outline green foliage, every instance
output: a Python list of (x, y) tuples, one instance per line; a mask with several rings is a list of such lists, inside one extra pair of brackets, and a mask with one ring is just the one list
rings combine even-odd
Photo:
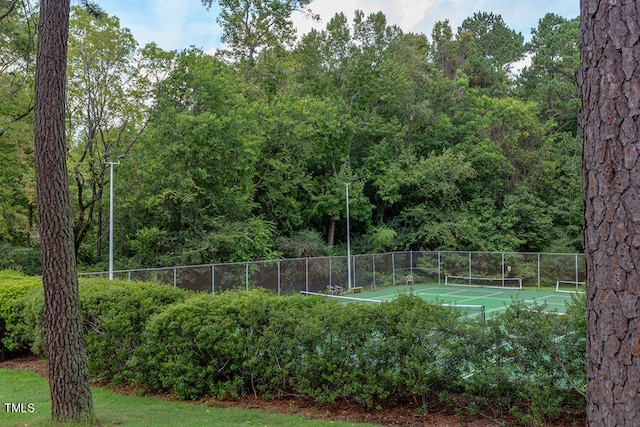
[(37, 287), (42, 286), (42, 282), (40, 278), (26, 276), (22, 273), (12, 270), (0, 270), (0, 358), (4, 357), (7, 352), (22, 351), (28, 348), (28, 344), (20, 332), (21, 320), (22, 300)]
[[(186, 299), (188, 293), (180, 289), (149, 283), (101, 279), (81, 279), (80, 284), (80, 295), (89, 369), (97, 379), (114, 383), (121, 383), (132, 376), (128, 363), (134, 350), (141, 344), (140, 337), (148, 319), (151, 315), (160, 311), (167, 305)], [(20, 313), (12, 327), (24, 336), (24, 342), (34, 354), (45, 354), (46, 344), (44, 333), (44, 296), (41, 288), (37, 288), (15, 306), (20, 308)]]
[[(36, 39), (36, 31), (38, 15), (30, 4), (23, 2), (2, 2), (0, 25), (0, 101), (0, 157), (2, 161), (2, 173), (0, 173), (0, 200), (2, 204), (0, 211), (0, 244), (4, 242), (17, 246), (31, 246), (36, 229), (35, 174), (33, 152), (33, 109)], [(8, 267), (0, 261), (0, 268)]]
[(221, 8), (220, 14), (217, 20), (223, 30), (222, 41), (229, 45), (230, 51), (226, 53), (236, 60), (253, 63), (258, 52), (266, 48), (291, 44), (295, 36), (295, 31), (290, 16), (293, 12), (309, 4), (311, 0), (293, 0), (283, 1), (279, 0), (266, 2), (249, 0), (202, 0), (202, 4), (209, 8), (216, 2)]
[(260, 385), (255, 381), (266, 381), (264, 376), (255, 377), (258, 369), (270, 369), (267, 361), (261, 362), (263, 354), (261, 349), (255, 347), (256, 341), (270, 320), (271, 315), (283, 307), (282, 301), (261, 291), (246, 292), (227, 292), (217, 295), (202, 295), (191, 298), (182, 303), (171, 306), (150, 320), (143, 337), (143, 344), (136, 353), (134, 368), (137, 374), (135, 383), (157, 390), (168, 390), (184, 399), (194, 399), (204, 395), (222, 398), (228, 395), (235, 396), (246, 394), (251, 388)]
[(89, 369), (100, 380), (120, 384), (130, 379), (133, 375), (130, 365), (130, 360), (135, 350), (142, 344), (141, 335), (150, 316), (162, 311), (166, 306), (186, 299), (189, 295), (184, 291), (171, 287), (148, 283), (98, 279), (83, 279), (80, 286), (81, 300)]
[[(515, 300), (505, 311), (483, 323), (463, 316), (456, 310), (428, 303), (413, 294), (399, 294), (393, 301), (377, 305), (349, 304), (303, 296), (278, 297), (264, 290), (228, 291), (218, 294), (195, 294), (172, 287), (116, 280), (94, 279), (80, 281), (83, 317), (90, 369), (95, 378), (113, 384), (134, 385), (142, 390), (167, 391), (182, 399), (217, 398), (255, 394), (275, 397), (293, 394), (324, 402), (347, 400), (371, 407), (381, 400), (413, 399), (426, 409), (435, 396), (464, 392), (472, 397), (468, 411), (482, 411), (488, 406), (509, 413), (526, 423), (537, 424), (556, 417), (568, 408), (583, 408), (586, 379), (586, 339), (585, 296), (576, 296), (568, 306), (566, 316), (547, 312), (544, 305)], [(30, 348), (35, 353), (44, 354), (43, 297), (39, 279), (28, 278), (12, 271), (0, 272), (0, 314), (3, 351)]]
[(287, 237), (279, 237), (276, 242), (276, 250), (285, 258), (295, 258), (316, 257), (327, 256), (331, 254), (331, 248), (327, 246), (322, 237), (318, 232), (311, 230), (304, 230)]
[(484, 333), (477, 335), (473, 339), (482, 337), (482, 342), (476, 342), (471, 354), (471, 363), (475, 371), (466, 384), (466, 388), (472, 395), (490, 400), (502, 410), (536, 425), (542, 424), (542, 420), (555, 418), (566, 408), (584, 409), (586, 380), (586, 353), (585, 298), (576, 298), (569, 306), (567, 315), (547, 312), (544, 304), (514, 300), (505, 312), (487, 322)]
[(41, 256), (39, 247), (30, 247), (14, 246), (0, 242), (0, 269), (11, 269), (20, 271), (26, 275), (41, 275)]
[(569, 20), (548, 12), (539, 22), (537, 28), (532, 29), (532, 37), (530, 45), (530, 50), (532, 57), (531, 65), (523, 70), (519, 79), (520, 84), (516, 92), (524, 98), (537, 101), (543, 115), (557, 124), (557, 128), (562, 132), (568, 132), (574, 136), (577, 136), (578, 126), (576, 119), (581, 104), (577, 89), (577, 79), (580, 60), (579, 48), (580, 28), (580, 22), (579, 17)]
[[(582, 226), (580, 144), (576, 129), (579, 22), (548, 14), (532, 32), (532, 42), (524, 46), (522, 35), (512, 30), (498, 14), (475, 12), (454, 32), (446, 20), (435, 25), (430, 39), (389, 24), (384, 14), (356, 11), (352, 20), (342, 13), (327, 18), (325, 29), (309, 31), (294, 46), (291, 13), (304, 12), (309, 1), (201, 1), (204, 6), (220, 5), (220, 21), (230, 51), (214, 57), (194, 48), (165, 53), (152, 44), (141, 48), (115, 16), (74, 7), (71, 23), (69, 75), (69, 166), (76, 202), (75, 238), (79, 262), (94, 270), (105, 264), (108, 169), (103, 155), (128, 155), (116, 169), (115, 262), (122, 267), (145, 267), (275, 258), (285, 254), (325, 253), (329, 251), (304, 232), (311, 231), (332, 246), (345, 245), (346, 227), (345, 181), (350, 183), (350, 229), (355, 251), (386, 251), (394, 248), (511, 251), (580, 251)], [(0, 180), (0, 242), (33, 247), (37, 220), (30, 152), (28, 31), (19, 15), (2, 21), (0, 48), (12, 62), (11, 74), (0, 68), (1, 115), (0, 156), (8, 163)], [(527, 49), (532, 63), (517, 76), (509, 73), (509, 65), (521, 58)], [(236, 60), (228, 62), (219, 59), (227, 54)], [(22, 262), (0, 262), (14, 267)]]

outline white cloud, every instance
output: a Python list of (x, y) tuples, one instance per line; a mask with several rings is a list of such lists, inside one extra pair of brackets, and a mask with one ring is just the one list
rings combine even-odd
[[(316, 22), (306, 17), (303, 13), (296, 12), (291, 16), (299, 36), (306, 33), (312, 28), (323, 30), (332, 17), (338, 12), (343, 11), (351, 23), (355, 10), (361, 10), (367, 15), (380, 11), (384, 13), (390, 25), (397, 25), (405, 32), (415, 32), (430, 36), (435, 22), (449, 20), (454, 33), (464, 20), (479, 11), (499, 13), (509, 27), (523, 34), (524, 38), (529, 40), (531, 28), (536, 27), (539, 19), (549, 12), (556, 13), (567, 18), (573, 18), (579, 14), (579, 0), (376, 0), (314, 0), (309, 6), (315, 14), (319, 14), (322, 22)], [(136, 39), (141, 45), (154, 41), (163, 49), (184, 49), (194, 45), (207, 51), (212, 51), (221, 46), (220, 38), (221, 30), (216, 21), (219, 9), (216, 3), (209, 12), (200, 0), (149, 0), (145, 1), (125, 0), (105, 0), (100, 4), (107, 12), (120, 18), (123, 27), (129, 28)]]
[(333, 16), (340, 11), (344, 12), (351, 23), (355, 10), (361, 10), (367, 15), (380, 11), (384, 13), (390, 25), (397, 25), (405, 32), (421, 33), (430, 36), (436, 22), (448, 20), (455, 33), (463, 20), (478, 12), (490, 12), (501, 15), (506, 24), (517, 32), (521, 32), (527, 40), (530, 36), (531, 28), (536, 27), (539, 19), (549, 12), (556, 13), (567, 18), (572, 18), (579, 15), (579, 1), (575, 0), (558, 2), (557, 0), (373, 0), (314, 0), (309, 6), (313, 11), (321, 16), (322, 22), (316, 23), (304, 18), (300, 13), (294, 14), (293, 19), (299, 36), (307, 32), (312, 28), (322, 30)]
[(129, 28), (140, 45), (152, 42), (156, 43), (165, 50), (181, 50), (194, 45), (205, 50), (211, 50), (220, 44), (220, 26), (216, 23), (217, 7), (212, 7), (209, 11), (202, 4), (201, 0), (152, 0), (143, 2), (133, 1), (111, 0), (104, 3), (104, 8), (106, 12), (120, 17), (122, 27)]

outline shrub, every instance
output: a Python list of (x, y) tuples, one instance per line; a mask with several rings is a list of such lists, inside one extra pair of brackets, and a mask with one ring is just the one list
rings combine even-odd
[[(91, 374), (98, 379), (116, 384), (125, 382), (132, 374), (128, 365), (133, 350), (141, 345), (140, 337), (150, 316), (160, 311), (167, 305), (186, 299), (190, 294), (186, 291), (163, 285), (119, 280), (95, 279), (81, 279), (79, 284), (82, 315), (87, 351), (87, 360)], [(44, 296), (41, 287), (37, 292), (33, 292), (20, 303), (22, 329), (31, 350), (34, 354), (45, 354), (46, 345), (44, 331)]]
[[(296, 354), (280, 346), (277, 339), (273, 341), (264, 338), (266, 330), (268, 336), (273, 338), (277, 319), (283, 319), (282, 311), (290, 313), (285, 298), (273, 296), (262, 290), (253, 290), (248, 292), (231, 291), (213, 295), (199, 295), (169, 307), (150, 320), (144, 334), (143, 344), (136, 353), (137, 384), (156, 390), (170, 391), (184, 399), (194, 399), (201, 396), (219, 397), (244, 395), (249, 391), (269, 391), (273, 385), (287, 380), (274, 367), (276, 352), (285, 359)], [(314, 303), (310, 298), (304, 306)], [(300, 315), (293, 315), (290, 319), (297, 319)], [(295, 297), (298, 302), (302, 297)]]
[(0, 270), (9, 269), (19, 271), (28, 276), (36, 276), (41, 274), (41, 260), (40, 249), (37, 247), (23, 247), (13, 246), (9, 244), (0, 242)]
[(586, 382), (586, 336), (584, 299), (577, 298), (569, 305), (566, 316), (548, 312), (546, 305), (514, 300), (504, 312), (488, 321), (481, 333), (474, 335), (475, 345), (469, 345), (476, 351), (472, 358), (477, 370), (466, 383), (468, 391), (475, 396), (489, 399), (498, 407), (539, 424), (545, 418), (555, 418), (566, 406), (584, 408), (584, 386)]
[[(567, 315), (548, 314), (544, 305), (516, 300), (503, 313), (483, 322), (459, 319), (459, 313), (427, 302), (412, 294), (399, 295), (392, 301), (377, 305), (349, 304), (298, 295), (279, 298), (265, 290), (229, 291), (219, 294), (198, 294), (162, 285), (92, 278), (79, 283), (89, 365), (92, 375), (103, 381), (136, 385), (151, 391), (168, 391), (183, 399), (236, 396), (252, 393), (270, 396), (297, 395), (328, 403), (340, 399), (372, 406), (378, 401), (409, 398), (422, 403), (421, 410), (451, 391), (472, 396), (469, 411), (485, 407), (511, 414), (528, 424), (542, 424), (568, 407), (583, 409), (586, 378), (586, 330), (584, 297), (577, 297), (567, 306)], [(4, 350), (30, 347), (36, 354), (44, 350), (42, 287), (38, 278), (26, 278), (14, 272), (0, 272), (0, 330)]]
[(100, 380), (118, 384), (128, 381), (133, 376), (129, 364), (133, 351), (142, 344), (141, 335), (150, 317), (174, 303), (183, 301), (192, 295), (186, 291), (165, 285), (120, 280), (92, 279), (83, 279), (80, 285), (80, 290), (85, 338), (87, 345), (87, 359), (90, 372)]
[(370, 405), (376, 400), (388, 398), (393, 391), (405, 395), (422, 397), (457, 378), (461, 368), (442, 362), (450, 351), (447, 343), (458, 331), (458, 316), (449, 310), (427, 303), (415, 296), (402, 296), (393, 302), (374, 306), (356, 304), (344, 305), (335, 302), (297, 296), (277, 297), (264, 291), (255, 290), (248, 292), (227, 292), (216, 295), (201, 295), (171, 306), (151, 319), (144, 333), (143, 345), (134, 354), (138, 385), (158, 391), (169, 391), (184, 399), (193, 399), (205, 396), (219, 397), (244, 395), (250, 392), (272, 395), (296, 394), (310, 397), (323, 402), (332, 402), (340, 398)]
[(16, 271), (10, 270), (0, 271), (0, 357), (4, 357), (6, 353), (26, 350), (29, 346), (21, 329), (20, 314), (22, 310), (21, 303), (26, 296), (36, 288), (42, 285), (41, 279), (37, 277), (30, 277)]

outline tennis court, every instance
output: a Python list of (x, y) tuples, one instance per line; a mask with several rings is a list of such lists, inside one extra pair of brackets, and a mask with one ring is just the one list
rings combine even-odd
[(347, 302), (381, 302), (393, 300), (398, 295), (404, 293), (412, 293), (427, 301), (443, 305), (450, 305), (459, 308), (464, 311), (468, 311), (470, 315), (478, 313), (488, 318), (505, 310), (514, 298), (523, 301), (532, 305), (546, 303), (546, 311), (566, 312), (566, 302), (571, 301), (571, 294), (549, 291), (502, 289), (494, 287), (466, 286), (449, 285), (445, 286), (416, 284), (411, 286), (401, 286), (389, 287), (378, 290), (368, 291), (335, 298)]

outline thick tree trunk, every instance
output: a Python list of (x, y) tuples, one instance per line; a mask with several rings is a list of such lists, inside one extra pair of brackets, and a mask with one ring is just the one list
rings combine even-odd
[(95, 421), (82, 329), (73, 234), (66, 162), (65, 129), (66, 61), (70, 0), (42, 0), (40, 4), (40, 14), (36, 77), (34, 121), (37, 193), (42, 255), (42, 266), (45, 302), (45, 325), (49, 366), (49, 380), (52, 403), (51, 420), (56, 423)]
[(640, 426), (640, 269), (640, 63), (640, 28), (637, 0), (581, 0), (582, 50), (581, 93), (583, 104), (581, 123), (583, 134), (583, 193), (585, 205), (585, 249), (587, 265), (587, 317), (588, 385), (587, 417), (590, 426)]

